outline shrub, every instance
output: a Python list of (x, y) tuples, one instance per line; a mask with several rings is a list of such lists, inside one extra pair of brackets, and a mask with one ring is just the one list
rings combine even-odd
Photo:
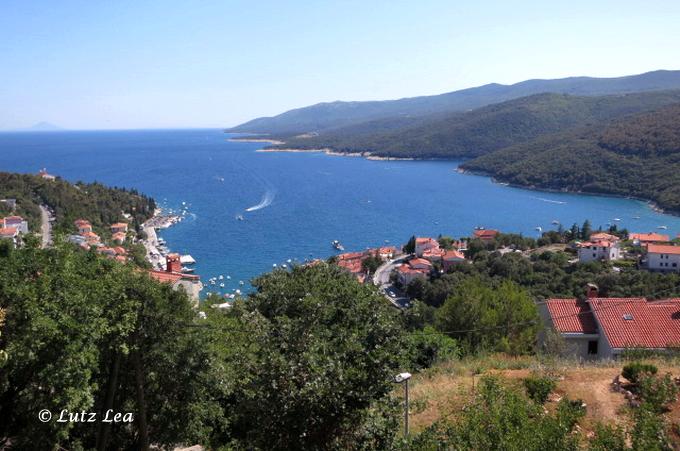
[(523, 382), (528, 396), (534, 401), (543, 405), (546, 402), (549, 395), (556, 387), (556, 383), (552, 378), (543, 376), (533, 376), (526, 378)]
[(627, 450), (625, 431), (621, 427), (602, 424), (597, 424), (595, 427), (595, 434), (589, 444), (588, 451), (623, 451)]
[(633, 383), (637, 384), (644, 375), (655, 375), (658, 371), (657, 367), (653, 365), (640, 362), (633, 362), (623, 367), (622, 374), (626, 379)]
[(672, 379), (670, 374), (667, 374), (662, 377), (644, 376), (640, 380), (638, 392), (642, 400), (651, 411), (658, 413), (664, 412), (669, 404), (676, 399), (678, 392), (678, 388)]

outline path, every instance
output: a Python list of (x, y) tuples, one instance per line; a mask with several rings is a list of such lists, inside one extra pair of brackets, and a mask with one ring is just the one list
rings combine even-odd
[(51, 214), (48, 208), (44, 205), (40, 205), (41, 217), (41, 228), (42, 244), (42, 248), (46, 248), (52, 244), (52, 222), (54, 219)]

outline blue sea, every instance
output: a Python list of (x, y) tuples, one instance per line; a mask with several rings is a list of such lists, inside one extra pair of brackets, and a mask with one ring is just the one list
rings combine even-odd
[(370, 161), (362, 158), (330, 156), (320, 153), (276, 153), (256, 152), (263, 144), (232, 142), (220, 129), (184, 130), (99, 131), (22, 133), (0, 133), (0, 170), (33, 173), (44, 167), (49, 171), (71, 181), (98, 181), (113, 186), (133, 188), (152, 196), (164, 207), (179, 209), (185, 204), (189, 213), (185, 221), (160, 233), (173, 251), (190, 254), (197, 260), (196, 271), (204, 280), (219, 275), (232, 276), (224, 292), (238, 288), (238, 284), (287, 261), (330, 257), (334, 252), (330, 241), (339, 239), (348, 251), (404, 242), (412, 235), (436, 235), (468, 236), (477, 225), (538, 237), (535, 227), (555, 228), (551, 221), (560, 221), (566, 227), (590, 219), (594, 226), (606, 228), (615, 218), (620, 218), (619, 226), (642, 232), (657, 231), (657, 226), (666, 225), (673, 236), (680, 232), (680, 218), (657, 213), (643, 202), (619, 198), (538, 192), (494, 184), (489, 178), (458, 173), (454, 161)]

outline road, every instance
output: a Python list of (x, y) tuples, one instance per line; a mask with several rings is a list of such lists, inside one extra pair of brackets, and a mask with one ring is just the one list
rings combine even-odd
[(42, 248), (46, 248), (52, 244), (52, 223), (54, 219), (48, 208), (44, 205), (40, 205), (41, 215), (41, 228), (42, 244)]
[(401, 264), (410, 256), (408, 255), (404, 255), (388, 261), (376, 269), (373, 278), (373, 282), (393, 305), (398, 308), (403, 309), (411, 306), (411, 301), (405, 294), (390, 281), (390, 276), (394, 269)]

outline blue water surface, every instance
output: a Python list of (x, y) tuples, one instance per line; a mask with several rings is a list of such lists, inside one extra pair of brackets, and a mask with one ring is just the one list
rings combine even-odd
[(552, 221), (557, 220), (567, 226), (590, 219), (596, 229), (620, 218), (618, 225), (634, 231), (658, 231), (657, 226), (665, 225), (674, 237), (680, 229), (680, 218), (655, 212), (642, 202), (628, 199), (531, 191), (494, 184), (489, 178), (456, 173), (456, 161), (371, 161), (361, 158), (331, 156), (320, 153), (274, 153), (256, 152), (263, 144), (230, 142), (221, 130), (202, 130), (89, 131), (75, 132), (0, 133), (0, 170), (36, 173), (40, 167), (71, 181), (98, 181), (110, 185), (137, 189), (152, 196), (163, 206), (177, 209), (185, 202), (191, 215), (179, 225), (161, 232), (172, 250), (190, 254), (197, 260), (196, 271), (205, 279), (221, 274), (232, 276), (224, 291), (236, 288), (240, 279), (245, 281), (286, 261), (328, 257), (334, 253), (330, 241), (339, 239), (348, 251), (404, 242), (413, 234), (434, 236), (444, 234), (456, 237), (467, 235), (478, 225), (537, 237), (536, 227), (553, 228)]

